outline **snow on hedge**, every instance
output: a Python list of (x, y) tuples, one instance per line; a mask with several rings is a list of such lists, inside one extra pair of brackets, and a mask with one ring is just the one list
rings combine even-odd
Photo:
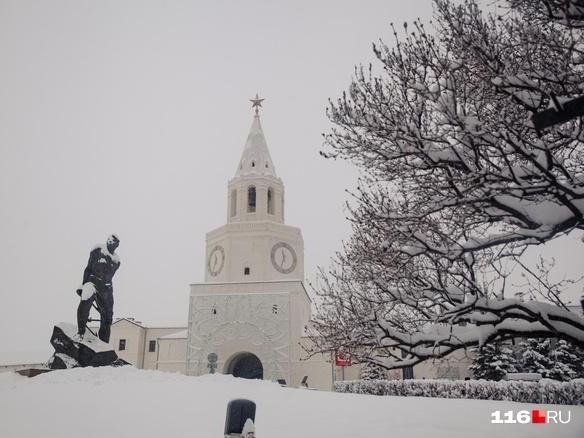
[(422, 380), (360, 380), (335, 382), (335, 392), (375, 395), (396, 396), (434, 397), (464, 399), (494, 400), (511, 401), (526, 403), (535, 403), (569, 405), (584, 405), (584, 379), (578, 379), (567, 382), (561, 382), (545, 379), (535, 382), (517, 381), (455, 380)]

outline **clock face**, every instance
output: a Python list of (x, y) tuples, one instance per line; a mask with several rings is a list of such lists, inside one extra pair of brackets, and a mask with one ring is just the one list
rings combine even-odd
[(297, 256), (295, 251), (292, 246), (287, 243), (283, 242), (279, 242), (274, 245), (271, 250), (271, 262), (275, 269), (279, 272), (283, 274), (288, 274), (294, 271), (296, 267), (297, 263)]
[(217, 276), (222, 270), (224, 266), (225, 262), (225, 251), (223, 247), (219, 245), (216, 245), (211, 252), (208, 261), (208, 269), (211, 276)]

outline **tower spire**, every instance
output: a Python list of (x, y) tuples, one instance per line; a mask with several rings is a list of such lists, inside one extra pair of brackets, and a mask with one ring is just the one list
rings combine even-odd
[(264, 98), (259, 98), (257, 92), (255, 98), (251, 99), (252, 107), (255, 111), (255, 113), (246, 143), (235, 175), (236, 177), (254, 175), (259, 175), (277, 177), (275, 171), (261, 125), (259, 115), (259, 109), (262, 105)]

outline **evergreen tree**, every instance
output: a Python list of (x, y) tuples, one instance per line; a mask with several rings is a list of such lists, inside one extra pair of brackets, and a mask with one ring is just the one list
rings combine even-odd
[(512, 373), (517, 372), (515, 361), (512, 350), (504, 346), (498, 344), (490, 343), (484, 345), (477, 349), (473, 349), (476, 353), (473, 363), (470, 368), (475, 378), (479, 379), (494, 380), (499, 381), (508, 373)]
[(552, 367), (547, 376), (552, 379), (564, 381), (570, 380), (577, 377), (582, 377), (582, 373), (583, 369), (582, 364), (584, 357), (580, 354), (583, 353), (564, 340), (559, 340), (556, 346), (550, 353), (550, 357), (552, 361)]
[(378, 365), (369, 362), (365, 362), (361, 370), (361, 380), (382, 380), (386, 379), (386, 377), (384, 369)]
[(584, 378), (584, 350), (564, 340), (560, 340), (558, 343), (558, 348), (560, 352), (558, 356), (562, 361), (570, 366), (574, 370), (575, 374), (574, 378)]
[(520, 367), (522, 372), (531, 372), (541, 374), (543, 378), (547, 378), (562, 381), (567, 381), (576, 378), (580, 378), (584, 377), (584, 352), (568, 342), (564, 340), (558, 340), (554, 346), (549, 339), (543, 340), (530, 338), (520, 344), (521, 348), (521, 354)]
[(552, 360), (550, 358), (550, 343), (548, 339), (543, 340), (530, 338), (520, 343), (521, 353), (520, 366), (521, 372), (532, 373), (539, 373), (545, 378), (549, 378), (549, 373), (553, 366)]

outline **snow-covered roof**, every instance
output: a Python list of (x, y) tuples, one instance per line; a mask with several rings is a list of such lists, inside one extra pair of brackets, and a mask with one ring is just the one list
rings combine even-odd
[(158, 338), (160, 339), (186, 339), (188, 334), (187, 330), (186, 329), (181, 331), (174, 333), (164, 336)]
[(142, 328), (144, 328), (144, 326), (141, 321), (137, 321), (133, 318), (130, 318), (125, 317), (121, 318), (116, 318), (112, 325), (122, 321), (125, 321), (133, 324), (138, 326)]
[(259, 115), (255, 114), (242, 156), (238, 165), (235, 177), (248, 176), (268, 176), (277, 177), (273, 163), (268, 149), (267, 144), (261, 125)]

